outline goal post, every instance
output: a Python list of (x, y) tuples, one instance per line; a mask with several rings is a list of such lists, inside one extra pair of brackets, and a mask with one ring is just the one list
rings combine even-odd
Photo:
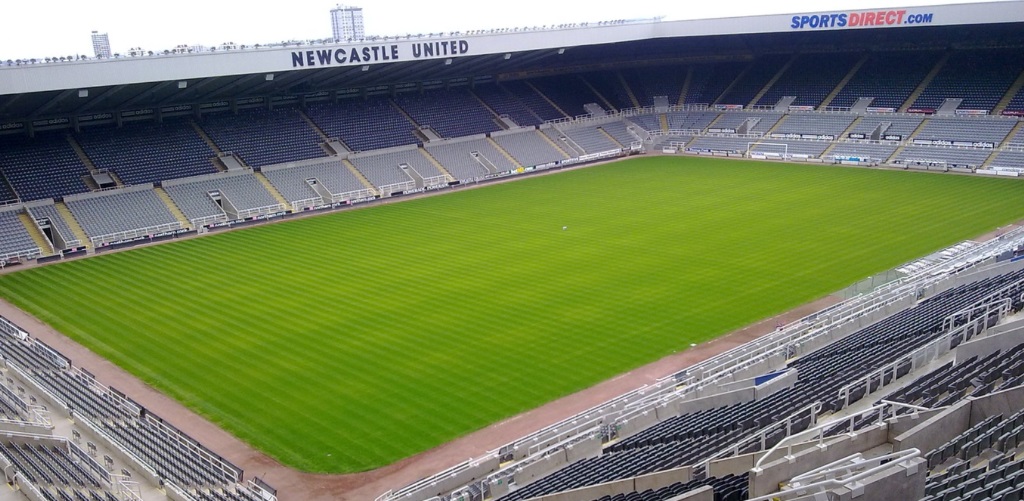
[(776, 159), (789, 160), (788, 148), (790, 146), (786, 143), (774, 143), (754, 141), (747, 143), (747, 147), (745, 155), (747, 158), (768, 159)]

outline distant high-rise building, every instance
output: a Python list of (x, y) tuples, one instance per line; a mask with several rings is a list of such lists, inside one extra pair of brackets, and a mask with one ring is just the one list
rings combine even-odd
[(97, 31), (92, 31), (91, 33), (94, 52), (97, 58), (110, 58), (112, 54), (110, 46), (109, 37), (107, 33), (100, 33)]
[(344, 6), (340, 4), (330, 11), (332, 23), (333, 37), (335, 41), (358, 40), (364, 38), (364, 29), (362, 7)]

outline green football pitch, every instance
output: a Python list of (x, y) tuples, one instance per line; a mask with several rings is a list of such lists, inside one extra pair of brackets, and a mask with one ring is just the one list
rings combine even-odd
[(309, 472), (354, 472), (382, 466), (740, 327), (826, 295), (863, 278), (1024, 217), (1024, 183), (1004, 179), (774, 163), (660, 157), (636, 159), (443, 195), (270, 225), (27, 270), (0, 277), (0, 295), (284, 463)]

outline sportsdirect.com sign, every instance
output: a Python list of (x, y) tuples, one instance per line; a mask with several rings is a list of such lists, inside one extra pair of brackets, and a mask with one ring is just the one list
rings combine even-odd
[(792, 29), (850, 28), (929, 24), (933, 23), (933, 13), (924, 13), (910, 12), (906, 10), (883, 10), (877, 11), (838, 13), (827, 13), (800, 15), (792, 15), (790, 27)]

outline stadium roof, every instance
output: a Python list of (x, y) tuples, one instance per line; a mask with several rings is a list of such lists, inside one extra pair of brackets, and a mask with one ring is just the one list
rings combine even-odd
[(507, 79), (631, 66), (750, 58), (757, 54), (778, 50), (828, 53), (839, 48), (873, 50), (911, 46), (946, 48), (950, 40), (963, 40), (975, 46), (1024, 43), (1024, 10), (1018, 0), (986, 3), (886, 9), (879, 11), (822, 12), (680, 21), (625, 21), (529, 30), (505, 30), (375, 39), (352, 43), (258, 47), (191, 54), (160, 54), (112, 59), (45, 63), (0, 63), (0, 130), (43, 128), (54, 124), (66, 126), (77, 117), (97, 115), (122, 117), (191, 111), (201, 103), (255, 99), (271, 104), (278, 97), (325, 99), (340, 93), (381, 93), (466, 83), (476, 78)]

